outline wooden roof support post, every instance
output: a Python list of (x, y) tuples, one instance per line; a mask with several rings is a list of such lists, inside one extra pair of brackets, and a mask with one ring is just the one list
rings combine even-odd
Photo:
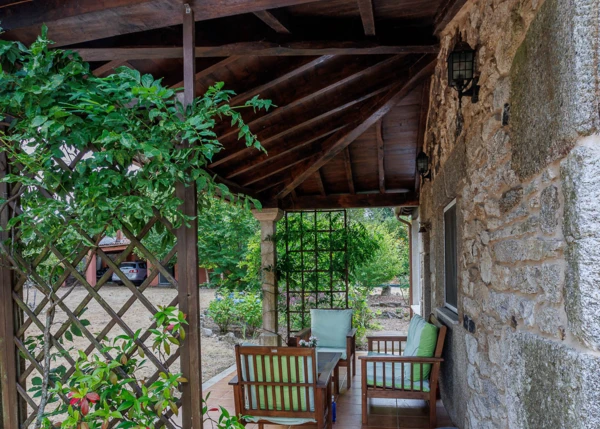
[[(2, 419), (0, 426), (6, 428), (20, 428), (19, 413), (19, 402), (17, 394), (17, 355), (14, 341), (15, 329), (15, 308), (12, 296), (13, 288), (13, 273), (10, 262), (3, 254), (0, 261), (0, 366), (1, 410)], [(0, 224), (2, 228), (0, 235), (2, 241), (10, 239), (10, 231), (5, 230), (10, 217), (10, 209), (8, 205), (0, 214)], [(9, 171), (8, 160), (4, 152), (0, 156), (0, 177), (4, 177)], [(5, 198), (9, 197), (10, 188), (8, 183), (0, 183), (0, 194)]]
[[(181, 348), (181, 372), (188, 382), (183, 384), (182, 395), (182, 429), (203, 429), (202, 410), (202, 387), (200, 318), (198, 244), (197, 209), (197, 191), (195, 183), (186, 186), (179, 182), (176, 186), (176, 196), (183, 202), (180, 208), (185, 215), (192, 219), (186, 225), (182, 225), (177, 231), (178, 261), (179, 309), (187, 315), (188, 326), (186, 326), (187, 334)], [(195, 44), (194, 15), (192, 10), (188, 4), (184, 4), (183, 17), (184, 73), (184, 106), (188, 106), (193, 102), (195, 95), (195, 63), (194, 50)]]
[(263, 331), (260, 337), (260, 344), (267, 346), (281, 346), (281, 339), (278, 333), (278, 312), (277, 308), (278, 292), (277, 276), (276, 273), (277, 255), (276, 244), (274, 240), (276, 233), (276, 223), (283, 217), (284, 213), (280, 208), (264, 208), (260, 210), (252, 210), (254, 217), (260, 221), (261, 233), (261, 270), (263, 297)]

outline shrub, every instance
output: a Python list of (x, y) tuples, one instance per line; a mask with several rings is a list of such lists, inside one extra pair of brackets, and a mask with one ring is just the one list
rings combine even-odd
[(353, 327), (357, 329), (356, 338), (359, 345), (364, 344), (366, 333), (368, 329), (380, 329), (380, 325), (374, 322), (376, 315), (376, 313), (369, 308), (368, 302), (369, 288), (360, 286), (351, 286), (349, 289), (349, 305), (353, 310)]
[(245, 292), (235, 293), (234, 295), (235, 313), (243, 331), (244, 338), (246, 338), (246, 333), (253, 337), (257, 330), (262, 327), (262, 300), (258, 294)]
[(226, 296), (217, 293), (214, 300), (210, 302), (208, 310), (208, 316), (211, 317), (219, 329), (221, 334), (228, 332), (230, 326), (235, 320), (236, 315), (234, 305), (234, 294), (232, 293)]

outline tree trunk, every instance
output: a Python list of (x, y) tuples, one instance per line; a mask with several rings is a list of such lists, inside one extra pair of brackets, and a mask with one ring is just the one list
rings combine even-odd
[(391, 286), (387, 285), (389, 286), (383, 286), (381, 292), (381, 296), (391, 296)]

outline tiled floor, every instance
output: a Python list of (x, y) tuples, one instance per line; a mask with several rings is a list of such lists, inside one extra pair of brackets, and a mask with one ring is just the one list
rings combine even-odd
[[(385, 429), (389, 428), (416, 429), (428, 428), (428, 410), (425, 402), (417, 400), (371, 399), (369, 406), (369, 420), (367, 425), (363, 426), (361, 422), (361, 404), (360, 367), (358, 367), (357, 375), (353, 377), (351, 390), (347, 389), (346, 368), (340, 368), (340, 377), (343, 381), (340, 395), (337, 399), (337, 421), (333, 424), (333, 429)], [(220, 406), (227, 408), (230, 412), (234, 413), (234, 404), (232, 388), (227, 384), (236, 373), (232, 373), (202, 393), (204, 394), (211, 393), (208, 403), (209, 407)], [(438, 427), (452, 426), (452, 423), (441, 401), (437, 402)], [(287, 429), (283, 426), (265, 425), (265, 429)], [(247, 429), (256, 429), (258, 425), (248, 424)], [(303, 427), (312, 429), (312, 425)]]

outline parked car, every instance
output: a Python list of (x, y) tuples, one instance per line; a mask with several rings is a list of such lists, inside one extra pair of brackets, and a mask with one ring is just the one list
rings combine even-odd
[[(138, 286), (142, 284), (147, 277), (147, 266), (146, 262), (136, 261), (134, 262), (125, 262), (120, 264), (119, 267), (120, 271), (134, 284)], [(118, 284), (123, 284), (122, 280), (119, 277), (115, 272), (112, 276), (112, 281)]]

